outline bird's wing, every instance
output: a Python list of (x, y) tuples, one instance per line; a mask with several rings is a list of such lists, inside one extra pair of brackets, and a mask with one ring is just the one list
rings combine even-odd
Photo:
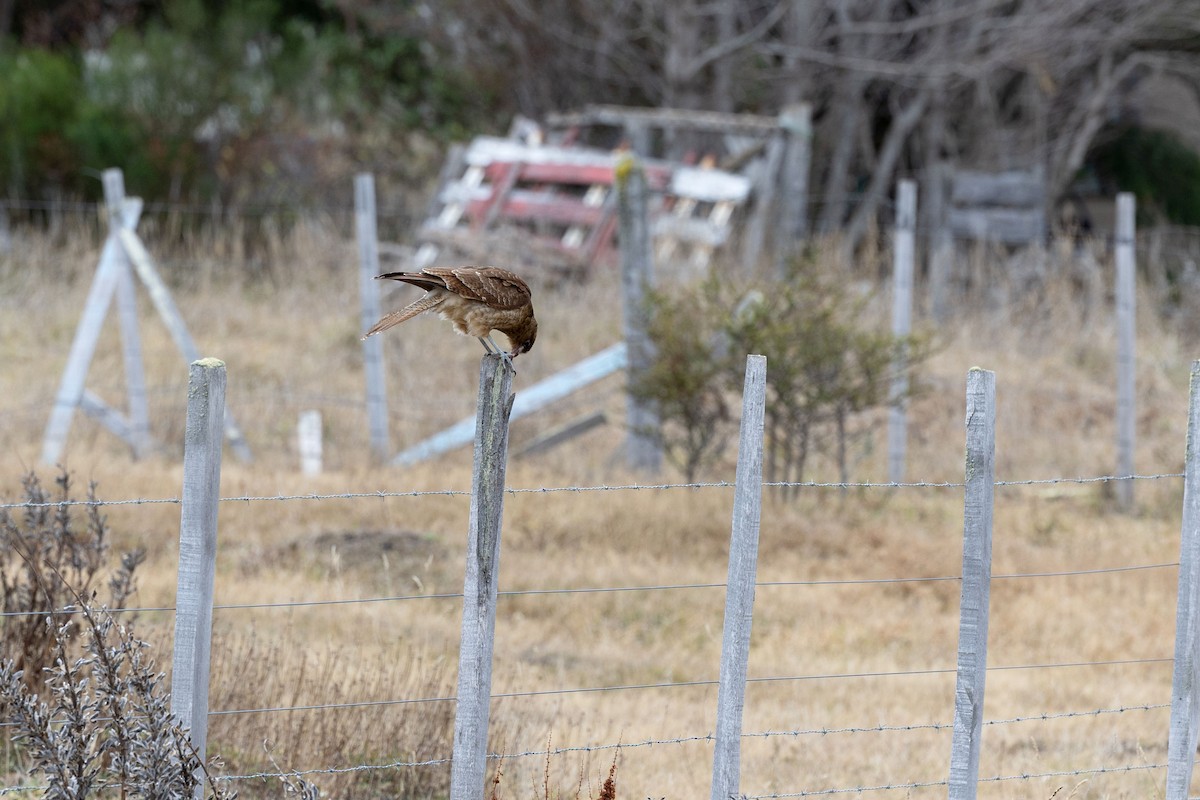
[(454, 268), (430, 268), (423, 271), (444, 281), (447, 289), (466, 298), (480, 301), (495, 309), (514, 309), (527, 305), (530, 301), (531, 294), (527, 285), (520, 277), (508, 270), (496, 267), (458, 267)]
[(445, 296), (442, 292), (435, 295), (429, 293), (403, 309), (390, 313), (378, 321), (363, 337), (364, 339), (375, 334), (400, 324), (425, 311), (435, 308), (445, 300)]
[(411, 272), (400, 271), (378, 275), (375, 279), (392, 279), (414, 285), (426, 290), (437, 288), (446, 288), (446, 284), (443, 278), (438, 274), (439, 270)]

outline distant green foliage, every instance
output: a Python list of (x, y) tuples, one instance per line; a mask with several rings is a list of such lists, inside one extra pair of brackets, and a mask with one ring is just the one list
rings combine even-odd
[(1200, 225), (1200, 155), (1170, 132), (1132, 127), (1094, 151), (1092, 161), (1102, 180), (1118, 190), (1133, 192), (1138, 198), (1140, 215), (1157, 216), (1181, 225)]
[[(101, 50), (50, 52), (0, 43), (0, 191), (34, 198), (61, 192), (96, 197), (100, 191), (97, 172), (112, 165), (125, 169), (128, 186), (149, 199), (205, 198), (216, 194), (230, 200), (246, 199), (260, 189), (287, 167), (308, 176), (322, 168), (313, 162), (312, 143), (329, 139), (351, 153), (358, 141), (389, 140), (399, 131), (419, 130), (434, 138), (461, 137), (484, 117), (488, 99), (473, 91), (465, 78), (435, 64), (419, 39), (398, 33), (376, 34), (346, 28), (344, 17), (313, 3), (306, 13), (297, 13), (296, 2), (256, 0), (234, 3), (206, 3), (199, 0), (170, 0), (138, 27), (118, 29)], [(293, 197), (298, 179), (282, 197)]]
[(79, 162), (72, 143), (65, 134), (65, 124), (70, 125), (77, 115), (77, 102), (82, 90), (78, 65), (66, 56), (39, 50), (16, 50), (0, 47), (0, 180), (4, 188), (25, 186), (36, 176), (58, 181), (66, 180), (78, 170)]
[(652, 294), (649, 333), (657, 352), (655, 363), (630, 388), (635, 395), (656, 405), (663, 425), (656, 434), (668, 457), (693, 481), (701, 467), (720, 455), (730, 434), (729, 399), (742, 389), (746, 353), (762, 354), (767, 358), (766, 452), (765, 468), (768, 481), (803, 481), (810, 453), (822, 452), (835, 459), (842, 479), (847, 479), (851, 421), (855, 414), (886, 406), (897, 353), (906, 351), (910, 371), (930, 355), (929, 343), (921, 336), (897, 338), (865, 319), (869, 298), (856, 296), (845, 286), (800, 270), (790, 281), (763, 284), (748, 290), (745, 284), (714, 276), (700, 286)]

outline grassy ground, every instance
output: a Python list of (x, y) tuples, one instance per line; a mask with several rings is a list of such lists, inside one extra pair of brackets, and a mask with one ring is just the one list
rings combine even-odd
[[(786, 583), (757, 591), (751, 677), (806, 676), (801, 680), (752, 682), (747, 693), (745, 730), (791, 732), (744, 739), (741, 789), (750, 795), (943, 781), (949, 760), (959, 588), (957, 581), (863, 582), (878, 579), (955, 576), (961, 569), (961, 488), (806, 489), (790, 503), (768, 496), (763, 514), (759, 580)], [(278, 240), (256, 279), (239, 278), (217, 241), (161, 260), (202, 353), (227, 361), (230, 403), (256, 455), (252, 465), (225, 455), (224, 496), (468, 489), (471, 453), (464, 449), (410, 470), (372, 465), (363, 408), (354, 245), (329, 227), (311, 223)], [(721, 589), (505, 596), (499, 603), (494, 690), (499, 693), (698, 681), (681, 687), (507, 697), (493, 705), (494, 750), (509, 753), (620, 743), (619, 797), (697, 797), (708, 792), (713, 731), (723, 606)], [(1004, 480), (1091, 476), (1114, 471), (1114, 345), (1108, 308), (1086, 306), (1066, 281), (978, 299), (943, 329), (910, 416), (909, 479), (961, 482), (965, 373), (976, 364), (998, 372), (997, 477)], [(224, 605), (460, 592), (468, 506), (465, 496), (435, 496), (223, 503), (216, 597)], [(447, 599), (217, 611), (211, 707), (221, 711), (453, 695), (460, 603)], [(723, 583), (733, 490), (715, 488), (513, 494), (506, 498), (501, 590)], [(984, 710), (989, 721), (1127, 708), (1106, 713), (986, 726), (980, 775), (999, 776), (1164, 764), (1168, 710), (1170, 685), (1169, 662), (991, 671)], [(1164, 568), (1055, 577), (1000, 577), (993, 583), (989, 662), (994, 667), (1171, 658), (1177, 570)], [(94, 232), (82, 230), (62, 242), (20, 238), (0, 266), (0, 494), (16, 498), (21, 473), (38, 466), (41, 435), (100, 247)], [(997, 488), (993, 574), (1009, 576), (1173, 563), (1178, 557), (1180, 479), (1138, 482), (1134, 513), (1117, 513), (1105, 483), (1050, 483)], [(448, 755), (452, 703), (430, 703), (216, 716), (210, 730), (210, 749), (221, 753), (231, 774), (278, 766), (300, 769), (423, 760)], [(64, 463), (108, 499), (178, 497), (187, 368), (143, 297), (143, 336), (157, 453), (139, 462), (95, 422), (77, 414)], [(402, 448), (473, 412), (480, 347), (436, 320), (417, 319), (387, 337), (391, 439)], [(616, 485), (639, 480), (620, 466), (623, 410), (619, 378), (584, 391), (547, 415), (513, 424), (514, 449), (564, 420), (602, 408), (611, 423), (549, 453), (511, 462), (510, 487)], [(1188, 367), (1197, 344), (1157, 322), (1151, 297), (1139, 305), (1138, 472), (1180, 472), (1184, 448)], [(535, 287), (542, 338), (517, 364), (516, 391), (616, 341), (620, 327), (619, 286), (610, 271), (587, 283)], [(107, 508), (118, 547), (148, 547), (136, 602), (144, 607), (173, 604), (179, 506), (146, 504)], [(509, 758), (502, 763), (501, 797), (598, 795), (613, 755), (606, 751)], [(985, 782), (981, 797), (1133, 798), (1161, 796), (1163, 769)], [(447, 767), (313, 776), (332, 796), (438, 796)], [(323, 411), (327, 469), (319, 478), (300, 475), (294, 438), (297, 415), (310, 407)], [(89, 375), (91, 389), (120, 405), (123, 377), (116, 327), (111, 319)], [(871, 418), (854, 456), (854, 480), (883, 480), (883, 429)], [(169, 661), (170, 619), (148, 611), (136, 623)], [(933, 798), (946, 792), (935, 785), (870, 795)], [(818, 458), (809, 477), (833, 481), (835, 465)], [(246, 784), (242, 796), (277, 795), (278, 785)], [(733, 479), (733, 463), (710, 467), (705, 480)], [(412, 297), (386, 296), (389, 308)]]

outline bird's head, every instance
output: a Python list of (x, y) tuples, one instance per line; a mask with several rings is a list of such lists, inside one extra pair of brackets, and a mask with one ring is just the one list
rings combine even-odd
[(519, 331), (515, 332), (509, 336), (514, 346), (509, 355), (514, 358), (523, 353), (527, 352), (532, 348), (537, 336), (538, 326), (535, 318), (531, 316), (527, 325), (523, 326)]

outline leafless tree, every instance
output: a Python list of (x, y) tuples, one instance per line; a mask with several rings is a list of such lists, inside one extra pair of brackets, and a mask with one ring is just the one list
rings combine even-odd
[(1200, 62), (1200, 7), (1192, 0), (452, 0), (396, 12), (382, 0), (338, 0), (341, 7), (370, 24), (415, 30), (478, 78), (482, 87), (507, 97), (513, 110), (534, 116), (596, 102), (771, 113), (801, 99), (813, 104), (816, 128), (816, 182), (824, 201), (817, 204), (819, 229), (846, 228), (852, 241), (868, 227), (899, 172), (920, 173), (942, 159), (985, 168), (1042, 166), (1051, 197), (1062, 191), (1077, 173), (1095, 136), (1110, 119), (1115, 100), (1141, 75), (1156, 70), (1195, 73)]

